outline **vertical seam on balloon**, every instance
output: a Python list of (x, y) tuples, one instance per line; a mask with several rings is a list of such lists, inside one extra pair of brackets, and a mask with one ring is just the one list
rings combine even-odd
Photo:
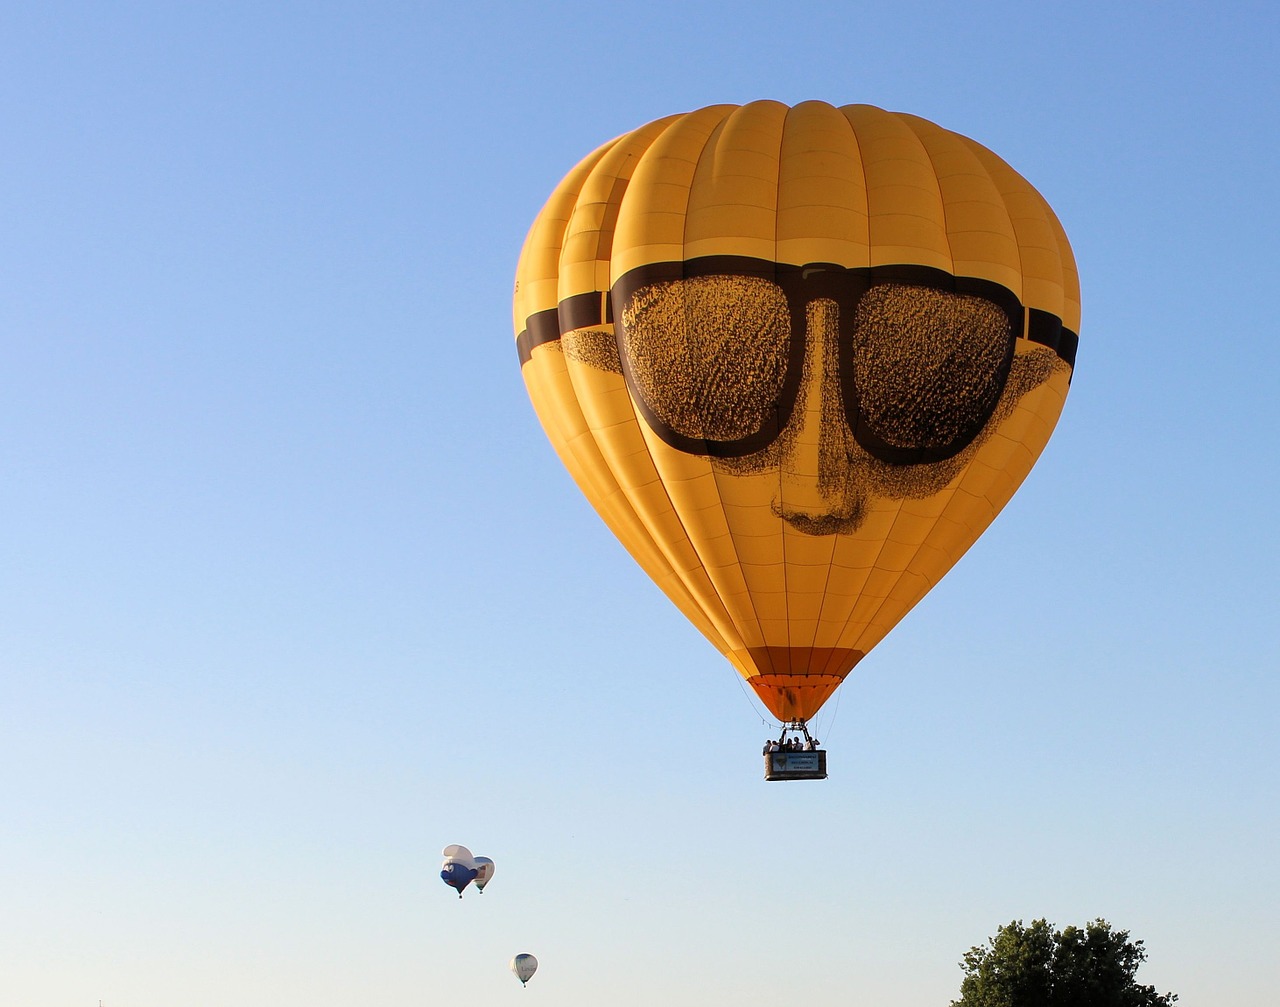
[[(534, 221), (521, 252), (521, 257), (517, 264), (517, 280), (526, 283), (530, 280), (524, 275), (526, 249), (534, 247), (533, 235), (535, 231), (541, 231), (544, 225), (550, 230), (550, 222), (545, 218), (558, 196), (562, 195), (566, 181), (581, 168), (583, 181), (589, 176), (611, 145), (603, 144), (580, 161), (569, 175), (559, 183), (553, 193), (544, 203)], [(557, 240), (556, 259), (556, 278), (558, 286), (559, 260), (563, 251), (565, 234), (572, 219), (572, 213), (577, 201), (576, 191), (562, 221)], [(528, 292), (521, 292), (520, 296), (523, 306), (520, 310), (523, 316), (518, 320), (518, 324), (523, 324), (540, 309), (536, 304), (530, 305)], [(559, 299), (557, 294), (550, 305), (543, 304), (543, 309), (556, 307)], [(548, 281), (551, 277), (535, 277), (539, 281)], [(589, 168), (584, 167), (588, 162), (592, 162)], [(577, 191), (581, 190), (581, 181)]]
[[(662, 479), (660, 470), (649, 446), (649, 435), (646, 431), (646, 425), (635, 413), (635, 404), (631, 402), (633, 414), (641, 432), (651, 465), (657, 478), (657, 485), (661, 490), (666, 499), (674, 519), (680, 528), (681, 532), (697, 560), (699, 567), (709, 586), (712, 594), (720, 609), (728, 626), (739, 639), (743, 646), (745, 646), (740, 627), (729, 610), (720, 594), (716, 580), (712, 576), (701, 553), (698, 549), (679, 510), (672, 499), (665, 483)], [(677, 577), (696, 600), (700, 596), (688, 586), (687, 575), (673, 564)], [(671, 129), (688, 120), (688, 116), (698, 113), (690, 113), (673, 120), (666, 129)], [(686, 212), (685, 217), (686, 223), (682, 226), (687, 229), (687, 210), (689, 194), (692, 190), (692, 181), (686, 192)], [(725, 638), (723, 643), (732, 650), (734, 641), (730, 638)], [(669, 552), (655, 536), (655, 540), (666, 556)], [(642, 155), (640, 161), (652, 150), (652, 141)], [(707, 620), (714, 625), (715, 621), (708, 613)], [(620, 324), (621, 318), (615, 315), (615, 325)], [(706, 112), (710, 109), (703, 109), (699, 112)]]
[[(819, 605), (812, 636), (810, 640), (810, 664), (811, 670), (813, 653), (817, 646), (817, 640), (823, 624), (823, 614), (826, 609), (828, 593), (831, 584), (835, 561), (838, 550), (838, 536), (832, 534), (822, 593), (822, 599)], [(841, 115), (840, 118), (853, 136), (854, 145), (860, 160), (861, 155), (856, 136), (853, 132), (852, 125), (846, 116)], [(826, 368), (825, 353), (826, 349), (825, 344), (822, 349), (824, 354), (824, 373)], [(821, 467), (821, 441), (819, 447), (819, 464)], [(837, 316), (837, 339), (839, 328), (839, 320)], [(826, 673), (830, 670), (824, 665), (823, 672)], [(806, 329), (806, 340), (809, 334)], [(863, 189), (865, 194), (865, 179)]]
[[(594, 153), (594, 160), (590, 168), (585, 170), (571, 198), (566, 197), (567, 201), (562, 222), (557, 235), (555, 230), (551, 230), (550, 234), (556, 234), (557, 243), (555, 276), (558, 284), (566, 236), (573, 218), (573, 213), (576, 208), (584, 183), (597, 168), (612, 144), (606, 144), (597, 149)], [(566, 379), (569, 384), (565, 398), (571, 397), (573, 401), (573, 406), (586, 427), (585, 419), (582, 415), (581, 401), (572, 379), (572, 371), (566, 368)], [(580, 456), (579, 450), (566, 439), (565, 447), (577, 461)], [(578, 462), (583, 471), (583, 477), (591, 481), (589, 473), (594, 466)], [(559, 409), (567, 409), (569, 404), (566, 400), (555, 407)], [(604, 468), (613, 475), (606, 464)], [(556, 300), (559, 300), (557, 288)], [(552, 393), (551, 389), (547, 389), (548, 393)], [(598, 453), (598, 445), (594, 445)], [(562, 396), (556, 395), (557, 400)], [(616, 477), (613, 482), (616, 486)], [(584, 159), (584, 163), (590, 158)], [(544, 212), (548, 207), (544, 206)]]
[(922, 138), (911, 117), (900, 114), (899, 119), (915, 139), (928, 164), (942, 217), (942, 233), (950, 266), (949, 271), (953, 277), (956, 272), (955, 257), (950, 238), (950, 233), (947, 223), (947, 204), (939, 177), (936, 163), (927, 145)]
[[(1060, 280), (1063, 293), (1063, 307), (1060, 316), (1065, 326), (1067, 319), (1068, 287), (1067, 278), (1069, 262), (1072, 281), (1071, 301), (1077, 313), (1081, 311), (1082, 303), (1078, 265), (1064, 229), (1056, 213), (1039, 191), (1035, 189), (1040, 204), (1054, 235), (1058, 257)], [(1073, 319), (1077, 337), (1083, 318)]]
[[(681, 248), (682, 276), (687, 277), (687, 271), (683, 266), (688, 260), (689, 207), (693, 199), (693, 191), (703, 160), (709, 154), (714, 157), (713, 146), (722, 133), (728, 120), (742, 107), (734, 106), (715, 126), (708, 134), (699, 152), (687, 193), (685, 213), (682, 219)], [(737, 567), (737, 575), (746, 587), (746, 579), (737, 550), (737, 545), (720, 493), (720, 484), (713, 459), (709, 455), (704, 458), (707, 469), (716, 488), (716, 495), (720, 513)], [(721, 596), (720, 601), (728, 617), (738, 632), (743, 649), (749, 651), (748, 638), (726, 600)], [(751, 613), (759, 629), (759, 615), (755, 608), (752, 593), (747, 589), (744, 596), (752, 601)], [(689, 540), (705, 569), (707, 564), (690, 535)], [(719, 585), (712, 579), (713, 586), (719, 596)], [(742, 676), (731, 666), (734, 674), (741, 682)]]
[[(694, 187), (703, 159), (721, 134), (727, 122), (742, 106), (734, 106), (715, 125), (708, 133), (699, 152), (686, 194), (685, 211), (682, 218), (681, 235), (681, 263), (687, 263), (687, 254), (689, 219), (689, 206), (692, 201)], [(686, 536), (730, 622), (737, 632), (743, 647), (747, 648), (747, 640), (735, 616), (720, 591), (720, 585), (708, 569), (706, 559), (689, 533), (683, 519), (673, 505), (673, 510), (685, 531)], [(708, 455), (705, 461), (718, 493), (714, 464)], [(721, 504), (721, 513), (727, 531), (729, 524)], [(729, 539), (734, 545), (734, 553), (736, 558), (736, 545), (730, 533)], [(752, 605), (752, 611), (758, 624), (758, 615)], [(738, 573), (743, 576), (739, 562)], [(749, 590), (745, 596), (751, 597)]]
[[(929, 149), (921, 137), (912, 118), (905, 115), (894, 116), (915, 139), (929, 167), (930, 174), (933, 179), (939, 207), (942, 215), (941, 228), (947, 251), (951, 276), (955, 275), (956, 270), (954, 253), (947, 224), (947, 205), (938, 176), (937, 166)], [(891, 587), (896, 588), (910, 570), (931, 536), (934, 527), (930, 527), (903, 564)], [(882, 555), (904, 516), (906, 501), (899, 501), (898, 508), (886, 535), (877, 558)], [(889, 603), (894, 594), (891, 588), (875, 607), (867, 622), (868, 629), (873, 625)], [(945, 513), (959, 486), (949, 485), (947, 502), (938, 512), (938, 518)], [(903, 611), (899, 621), (923, 598), (923, 593)], [(918, 573), (914, 576), (929, 580)], [(895, 620), (889, 631), (898, 624)]]
[[(1023, 317), (1022, 332), (1018, 334), (1018, 338), (1028, 338), (1030, 323), (1030, 307), (1028, 303), (1026, 289), (1026, 269), (1023, 244), (1019, 237), (1017, 223), (1009, 206), (1006, 190), (1002, 187), (999, 180), (992, 175), (988, 161), (991, 152), (975, 141), (957, 134), (959, 138), (970, 151), (998, 196), (1012, 235), (1017, 254), (1018, 270), (1020, 281), (1018, 290), (1014, 291), (1023, 309)], [(1010, 166), (1004, 165), (1009, 172), (1014, 173)], [(1030, 183), (1025, 183), (1030, 190)]]
[[(924, 536), (917, 544), (913, 553), (904, 565), (896, 585), (913, 566), (927, 547), (937, 548), (932, 543), (941, 521), (947, 514), (960, 492), (963, 485), (972, 472), (971, 465), (966, 465), (946, 491), (946, 500), (938, 510), (934, 522), (927, 530)], [(917, 597), (905, 608), (899, 621), (927, 595), (939, 581), (958, 561), (959, 557), (955, 557), (938, 576), (934, 579), (919, 571), (914, 574), (927, 585), (923, 591), (917, 593)], [(996, 192), (1000, 194), (1003, 205), (1016, 241), (1016, 232), (1004, 196), (995, 180), (991, 178), (986, 166), (975, 152), (975, 159), (987, 176)], [(879, 616), (891, 599), (887, 594), (872, 614), (872, 620)], [(941, 187), (939, 187), (939, 194), (944, 216), (944, 232), (948, 237), (948, 249), (950, 253), (949, 233), (945, 227), (946, 213), (946, 203), (941, 194)], [(921, 142), (936, 179), (937, 173), (934, 161), (926, 146)], [(1019, 272), (1023, 270), (1021, 242), (1018, 242), (1018, 256)], [(967, 146), (972, 142), (956, 134), (949, 134), (957, 137), (960, 142)], [(1024, 333), (1028, 314), (1024, 307), (1023, 315), (1024, 321)], [(955, 274), (954, 255), (952, 253), (952, 273)], [(982, 531), (970, 542), (970, 546), (981, 536)], [(1021, 303), (1025, 297), (1025, 291), (1018, 296)], [(912, 131), (919, 135), (909, 119), (907, 124), (912, 125)], [(942, 550), (950, 557), (950, 550)], [(892, 526), (889, 533), (892, 535)], [(895, 516), (895, 527), (897, 521)], [(898, 516), (901, 516), (901, 509)]]
[[(643, 535), (656, 560), (661, 562), (658, 573), (666, 572), (682, 590), (686, 604), (698, 611), (701, 607), (664, 550), (626, 492), (609, 462), (610, 454), (601, 446), (601, 433), (590, 420), (582, 404), (584, 399), (577, 377), (582, 372), (566, 357), (566, 372), (586, 430), (605, 471), (609, 474), (620, 501), (617, 505), (623, 519), (633, 524), (633, 534)], [(619, 143), (626, 144), (635, 134), (626, 134), (593, 166), (584, 178), (575, 198), (574, 207), (566, 227), (566, 238), (575, 213), (581, 202), (583, 194), (598, 173), (608, 167), (609, 173), (610, 201), (616, 197), (620, 204), (630, 178), (624, 178), (621, 171), (628, 163), (627, 158), (635, 157), (624, 150), (617, 151), (624, 156), (616, 169), (609, 165), (609, 156)], [(608, 237), (609, 249), (602, 248), (604, 237), (602, 233), (592, 256), (597, 263), (601, 254), (610, 255), (612, 248), (612, 234)], [(713, 631), (720, 635), (714, 624), (704, 614), (704, 620)], [(563, 250), (567, 242), (562, 242), (561, 258), (563, 274)], [(678, 609), (683, 607), (672, 598)]]
[[(934, 523), (928, 530), (912, 557), (911, 564), (927, 548), (937, 548), (951, 558), (952, 550), (943, 549), (933, 543), (942, 524), (942, 519), (946, 517), (962, 491), (972, 496), (972, 491), (964, 489), (965, 484), (975, 473), (971, 463), (966, 465), (949, 489), (946, 501), (940, 509)], [(975, 142), (958, 134), (952, 134), (967, 149), (973, 154), (975, 161), (985, 174), (992, 187), (998, 195), (1017, 248), (1019, 275), (1025, 276), (1022, 244), (1017, 239), (1017, 230), (1003, 192), (996, 179), (992, 177), (988, 167), (980, 155)], [(935, 580), (922, 573), (918, 575), (927, 583), (925, 589), (911, 606), (918, 604), (959, 560), (960, 556), (955, 556), (938, 575)], [(1025, 305), (1025, 289), (1019, 289), (1018, 294), (1019, 302), (1023, 304), (1023, 332), (1017, 335), (1025, 337), (1030, 314)], [(986, 531), (985, 527), (968, 544), (972, 545)]]
[[(879, 564), (897, 521), (902, 513), (904, 501), (900, 499), (893, 508), (894, 512), (888, 532), (881, 542), (875, 556), (870, 565), (870, 571), (859, 593), (860, 600), (876, 570), (880, 569)], [(883, 607), (886, 596), (875, 608), (870, 619), (864, 620), (862, 632), (856, 640), (860, 641), (865, 633), (866, 629), (870, 627), (875, 617)], [(869, 225), (869, 235), (870, 246), (874, 249), (874, 239), (870, 233), (871, 209), (872, 197), (869, 183), (865, 188), (867, 195), (867, 209)], [(854, 616), (858, 611), (858, 604), (856, 601), (852, 608), (839, 637), (842, 641), (849, 627), (854, 621)], [(863, 145), (859, 142), (858, 147), (859, 158), (863, 161), (863, 170), (864, 180), (867, 176), (866, 164), (863, 152)], [(897, 120), (898, 116), (883, 109), (875, 108), (875, 113)], [(846, 114), (857, 140), (857, 131), (847, 113)], [(870, 648), (854, 648), (849, 649), (861, 649), (865, 654)]]
[[(782, 592), (786, 633), (787, 674), (791, 675), (795, 674), (793, 649), (790, 594), (788, 588), (787, 538), (785, 520), (779, 522), (782, 563)], [(772, 260), (775, 264), (775, 280), (778, 249), (778, 216), (777, 211), (780, 198), (782, 167), (781, 162), (782, 146), (786, 130), (786, 121), (792, 111), (788, 107), (778, 139), (777, 172), (775, 179), (774, 204), (774, 232)], [(785, 514), (785, 504), (783, 493), (785, 482), (782, 461), (780, 457), (778, 470), (779, 488), (778, 495), (780, 511)], [(770, 666), (774, 664), (773, 653), (769, 651)], [(782, 431), (778, 430), (778, 437), (782, 438)], [(805, 339), (809, 335), (806, 328)]]
[[(574, 370), (571, 364), (568, 368), (568, 377), (574, 396), (576, 406), (586, 429), (590, 435), (605, 469), (612, 478), (612, 485), (617, 489), (621, 502), (639, 526), (638, 534), (642, 535), (662, 565), (670, 574), (673, 586), (687, 602), (696, 616), (690, 620), (700, 631), (707, 635), (704, 625), (712, 631), (708, 638), (714, 645), (717, 639), (728, 645), (729, 641), (724, 636), (716, 619), (709, 614), (700, 599), (700, 594), (694, 590), (673, 560), (671, 553), (664, 545), (661, 539), (654, 535), (648, 515), (653, 514), (649, 508), (639, 508), (623, 486), (609, 461), (609, 456), (599, 449), (599, 432), (587, 423), (582, 406), (582, 399), (577, 394), (577, 385), (573, 380)], [(593, 165), (592, 171), (588, 172), (578, 190), (574, 201), (575, 209), (586, 181), (598, 165)], [(629, 139), (635, 135), (635, 131), (622, 137), (619, 141)]]
[[(871, 266), (873, 243), (871, 232), (871, 193), (867, 178), (866, 164), (861, 141), (850, 111), (854, 106), (841, 106), (838, 110), (847, 124), (853, 139), (857, 164), (862, 176), (863, 213), (867, 223), (867, 266)], [(835, 636), (835, 646), (839, 647), (848, 633), (855, 613), (858, 609), (858, 602), (873, 574), (875, 567), (873, 561), (849, 609), (849, 614), (840, 626)], [(835, 553), (839, 552), (838, 547), (833, 553), (833, 568), (835, 560)], [(886, 115), (881, 109), (874, 110)], [(864, 655), (867, 648), (863, 648)]]
[[(737, 541), (732, 532), (732, 526), (723, 506), (719, 491), (720, 484), (713, 460), (708, 455), (707, 463), (712, 479), (716, 486), (721, 513), (737, 565), (737, 574), (746, 589), (743, 596), (747, 601), (751, 616), (754, 621), (755, 635), (764, 641), (764, 632), (755, 598), (750, 586), (738, 552)], [(694, 170), (693, 179), (696, 180), (704, 158), (715, 155), (714, 147), (730, 119), (741, 110), (743, 106), (734, 106), (716, 125), (708, 135), (701, 150)], [(755, 658), (751, 657), (751, 649), (749, 641), (751, 634), (744, 632), (734, 613), (721, 597), (721, 603), (739, 635), (746, 656), (752, 665), (756, 664)], [(683, 218), (681, 262), (688, 263), (687, 252), (689, 222), (688, 205), (692, 201), (694, 181), (691, 180), (686, 201), (686, 212)], [(757, 666), (753, 669), (759, 674), (762, 670)], [(693, 540), (690, 536), (690, 544), (693, 545)], [(695, 553), (699, 552), (694, 545)], [(735, 605), (735, 609), (741, 606)]]
[[(861, 190), (863, 198), (862, 213), (867, 222), (867, 234), (866, 238), (867, 254), (866, 266), (870, 266), (872, 257), (872, 241), (870, 231), (870, 196), (862, 145), (852, 119), (845, 106), (837, 110), (849, 131), (854, 147), (856, 165), (861, 177)], [(833, 540), (832, 556), (828, 567), (827, 585), (829, 587), (839, 551), (838, 537)], [(838, 648), (850, 623), (850, 618), (846, 618), (834, 637), (833, 648)], [(819, 612), (818, 626), (821, 627), (827, 603), (827, 587), (824, 586), (823, 604)], [(856, 599), (849, 609), (851, 616), (857, 605)], [(867, 584), (864, 578), (863, 587)]]
[[(634, 422), (638, 425), (649, 459), (649, 463), (657, 479), (657, 484), (661, 489), (673, 516), (690, 548), (698, 560), (699, 566), (708, 583), (729, 627), (741, 638), (741, 633), (718, 590), (716, 583), (707, 569), (706, 563), (696, 546), (682, 515), (672, 499), (650, 447), (645, 423), (636, 411), (634, 403), (628, 395), (628, 401), (631, 405)], [(688, 584), (686, 572), (681, 570), (672, 563), (678, 580), (684, 585), (696, 602), (699, 597)], [(697, 113), (689, 113), (674, 119), (663, 131), (661, 135), (687, 121), (688, 115)], [(659, 137), (655, 137), (645, 149), (639, 160), (643, 160), (644, 156), (652, 151), (653, 144)], [(734, 641), (721, 635), (726, 646), (732, 648)], [(686, 193), (686, 221), (689, 194), (692, 190), (692, 181)], [(615, 314), (615, 326), (621, 325), (621, 316)], [(659, 545), (665, 556), (668, 552), (659, 541)], [(715, 624), (710, 615), (704, 611), (709, 622)], [(619, 345), (619, 353), (623, 349)], [(704, 607), (699, 603), (700, 608)]]

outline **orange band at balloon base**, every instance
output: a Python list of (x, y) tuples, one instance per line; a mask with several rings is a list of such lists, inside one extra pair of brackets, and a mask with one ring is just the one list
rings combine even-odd
[(751, 677), (749, 683), (765, 705), (776, 718), (784, 723), (796, 721), (806, 722), (814, 716), (823, 704), (843, 681), (844, 676), (817, 674), (768, 674)]

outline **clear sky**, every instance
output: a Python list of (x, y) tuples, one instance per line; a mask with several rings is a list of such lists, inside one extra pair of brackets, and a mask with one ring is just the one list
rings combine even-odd
[[(961, 954), (1013, 918), (1081, 924), (1100, 915), (1148, 943), (1141, 979), (1205, 1007), (1271, 1003), (1280, 984), (1278, 624), (1276, 267), (1280, 264), (1280, 16), (1270, 3), (393, 3), (44, 3), (0, 9), (0, 1007), (311, 1007), (467, 1004), (772, 1007), (779, 1003), (939, 1007), (959, 992)], [(993, 148), (1043, 193), (1061, 217), (1081, 267), (1084, 315), (1074, 386), (1056, 434), (1021, 492), (960, 564), (861, 665), (817, 720), (832, 772), (826, 783), (767, 784), (760, 778), (761, 707), (610, 536), (553, 456), (521, 384), (509, 309), (514, 266), (526, 229), (559, 177), (597, 144), (664, 114), (759, 98), (864, 102), (923, 116)], [(491, 888), (458, 901), (438, 880), (441, 847), (452, 842), (497, 861)], [(523, 992), (506, 963), (527, 950), (543, 967)]]

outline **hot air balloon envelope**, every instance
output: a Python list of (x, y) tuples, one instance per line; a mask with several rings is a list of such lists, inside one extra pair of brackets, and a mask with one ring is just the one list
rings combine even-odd
[(476, 867), (477, 872), (475, 883), (478, 891), (483, 892), (485, 887), (492, 878), (495, 868), (494, 862), (490, 858), (484, 857), (475, 857), (473, 861)]
[(465, 888), (476, 878), (477, 874), (476, 870), (459, 863), (449, 863), (441, 870), (440, 875), (445, 883), (459, 892), (460, 897)]
[(510, 963), (510, 969), (523, 985), (533, 976), (538, 967), (537, 959), (531, 954), (523, 953), (515, 956)]
[(538, 417), (565, 467), (623, 545), (692, 623), (723, 653), (780, 722), (803, 725), (853, 669), (953, 566), (1011, 498), (1047, 443), (1065, 401), (1074, 365), (1080, 317), (1078, 278), (1067, 237), (1049, 205), (1032, 186), (988, 148), (918, 117), (867, 106), (764, 102), (716, 106), (657, 120), (605, 144), (583, 159), (555, 189), (528, 234), (515, 278), (514, 317), (522, 375)]

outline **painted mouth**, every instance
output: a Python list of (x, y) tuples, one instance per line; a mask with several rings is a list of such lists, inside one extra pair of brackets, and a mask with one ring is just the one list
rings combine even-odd
[(815, 515), (800, 512), (786, 511), (775, 502), (771, 508), (773, 514), (803, 534), (818, 537), (851, 533), (857, 530), (865, 518), (865, 509), (861, 503), (855, 504), (850, 514), (832, 513)]

